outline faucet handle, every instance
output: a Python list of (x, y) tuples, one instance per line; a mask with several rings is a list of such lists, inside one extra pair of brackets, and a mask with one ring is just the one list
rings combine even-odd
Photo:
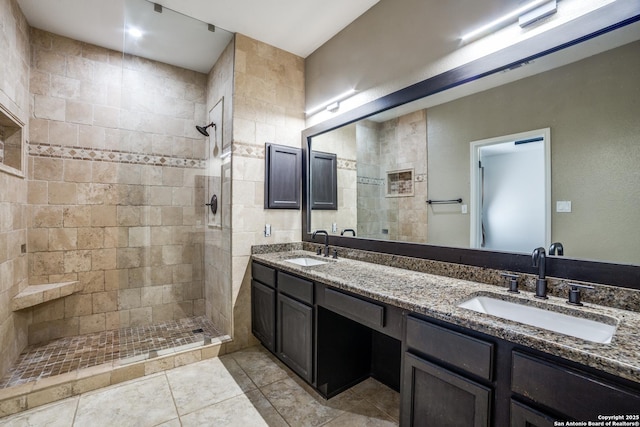
[(517, 280), (519, 276), (514, 274), (504, 273), (499, 274), (503, 277), (508, 278), (508, 292), (515, 293), (520, 293), (518, 289), (518, 284)]
[(592, 286), (572, 283), (568, 283), (569, 288), (570, 286), (569, 293), (567, 303), (571, 305), (580, 306), (584, 306), (580, 301), (581, 296), (580, 289), (592, 290), (596, 289)]

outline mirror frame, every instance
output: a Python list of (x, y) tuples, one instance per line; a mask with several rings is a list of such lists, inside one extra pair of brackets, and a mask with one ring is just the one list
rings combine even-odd
[[(527, 57), (516, 60), (512, 59), (515, 52), (513, 48), (491, 54), (441, 74), (414, 84), (355, 108), (342, 114), (306, 129), (302, 133), (302, 146), (304, 155), (302, 207), (302, 241), (313, 242), (312, 234), (309, 228), (311, 223), (310, 190), (309, 172), (312, 138), (373, 115), (422, 98), (522, 64), (561, 50), (633, 23), (640, 20), (640, 15), (637, 15), (587, 35), (572, 34), (571, 41)], [(531, 255), (525, 254), (440, 246), (414, 243), (346, 237), (329, 235), (329, 243), (333, 246), (391, 254), (514, 272), (537, 274), (537, 269), (532, 266)], [(547, 275), (556, 278), (598, 283), (640, 290), (640, 265), (621, 264), (550, 256), (547, 259), (546, 269)]]

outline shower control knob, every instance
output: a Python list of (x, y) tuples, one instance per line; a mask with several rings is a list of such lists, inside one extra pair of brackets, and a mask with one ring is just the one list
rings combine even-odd
[(217, 199), (217, 195), (214, 194), (211, 198), (210, 203), (205, 204), (205, 206), (210, 206), (211, 213), (215, 215), (217, 212), (217, 204), (218, 206)]

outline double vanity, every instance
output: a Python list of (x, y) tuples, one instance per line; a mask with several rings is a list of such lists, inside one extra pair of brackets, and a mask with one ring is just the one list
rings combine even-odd
[(446, 277), (360, 260), (317, 256), (314, 252), (289, 249), (269, 252), (263, 248), (252, 255), (252, 331), (265, 346), (327, 399), (371, 376), (401, 393), (400, 422), (401, 426), (424, 425), (496, 426), (551, 426), (571, 420), (598, 422), (609, 416), (623, 416), (618, 420), (640, 422), (640, 354), (637, 337), (640, 332), (640, 312), (590, 304), (575, 308), (561, 298), (550, 296), (548, 300), (535, 299), (531, 292), (511, 293), (504, 287)]

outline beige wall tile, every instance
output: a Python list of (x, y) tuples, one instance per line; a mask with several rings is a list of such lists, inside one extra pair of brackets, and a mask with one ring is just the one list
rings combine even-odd
[(123, 310), (129, 310), (141, 307), (141, 288), (135, 288), (133, 289), (124, 289), (119, 291), (118, 298), (118, 309)]
[(92, 182), (92, 163), (88, 161), (82, 160), (64, 160), (64, 181), (69, 182)]
[(141, 308), (130, 309), (130, 326), (134, 327), (137, 326), (142, 326), (151, 324), (153, 320), (152, 315), (152, 307), (139, 307)]
[(66, 251), (64, 254), (64, 265), (65, 273), (79, 272), (91, 270), (91, 251), (87, 250), (79, 250), (77, 251)]
[(89, 271), (87, 272), (78, 272), (78, 279), (83, 285), (82, 293), (86, 293), (101, 292), (105, 290), (105, 271)]
[(57, 205), (61, 204), (65, 205), (72, 204), (77, 204), (78, 201), (76, 188), (76, 184), (72, 183), (58, 182), (49, 182), (48, 190), (48, 194), (49, 204), (55, 204)]
[(92, 296), (87, 294), (74, 294), (65, 298), (65, 318), (71, 318), (79, 316), (87, 316), (92, 314)]
[(91, 210), (89, 206), (67, 206), (63, 208), (63, 223), (64, 227), (86, 227), (90, 225), (91, 219)]
[(59, 159), (44, 158), (40, 157), (34, 157), (33, 178), (46, 181), (61, 181), (63, 178), (63, 161)]
[(116, 206), (91, 206), (91, 225), (94, 226), (111, 227), (117, 225), (117, 211)]
[(48, 185), (47, 181), (28, 181), (28, 204), (48, 204)]
[(30, 266), (30, 275), (38, 276), (54, 274), (60, 274), (64, 273), (64, 254), (61, 252), (40, 252), (32, 254), (29, 258)]
[(97, 332), (105, 330), (105, 313), (93, 314), (95, 315), (84, 316), (80, 317), (79, 322), (79, 334), (88, 334)]
[(96, 249), (104, 247), (104, 228), (100, 227), (83, 227), (77, 229), (77, 249)]
[(49, 240), (48, 233), (49, 229), (45, 228), (33, 228), (28, 231), (28, 251), (33, 252), (40, 252), (48, 250), (48, 244)]
[(41, 95), (34, 95), (34, 115), (36, 118), (61, 121), (64, 121), (65, 107), (65, 103), (64, 99)]
[(117, 264), (117, 251), (114, 247), (110, 249), (99, 249), (91, 251), (92, 267), (93, 270), (111, 270), (116, 268)]
[(49, 241), (48, 248), (51, 250), (73, 250), (77, 249), (78, 243), (78, 236), (77, 229), (73, 228), (51, 228), (48, 233)]

